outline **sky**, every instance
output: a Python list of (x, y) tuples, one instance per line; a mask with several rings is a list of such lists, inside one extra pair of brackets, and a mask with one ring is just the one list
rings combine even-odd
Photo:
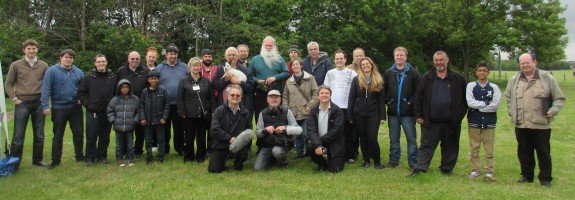
[(566, 48), (565, 49), (566, 58), (564, 58), (568, 61), (575, 61), (575, 0), (560, 0), (560, 1), (563, 6), (567, 6), (567, 9), (560, 15), (566, 19), (566, 23), (565, 25), (567, 29), (568, 33), (567, 36), (569, 41)]

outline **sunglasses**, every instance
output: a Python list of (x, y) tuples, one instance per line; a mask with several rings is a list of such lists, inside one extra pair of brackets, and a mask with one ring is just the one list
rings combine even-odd
[(239, 94), (230, 94), (229, 96), (238, 98), (242, 96)]

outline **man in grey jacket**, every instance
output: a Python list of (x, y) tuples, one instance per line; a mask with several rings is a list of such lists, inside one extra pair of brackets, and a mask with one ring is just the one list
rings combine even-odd
[(537, 156), (540, 172), (538, 177), (542, 186), (549, 188), (552, 180), (552, 165), (550, 153), (550, 136), (551, 132), (550, 123), (565, 104), (565, 97), (562, 92), (553, 76), (547, 72), (537, 68), (537, 61), (534, 54), (526, 53), (519, 56), (519, 64), (521, 71), (509, 79), (505, 93), (506, 100), (508, 104), (509, 114), (515, 127), (515, 132), (518, 145), (517, 153), (521, 166), (521, 176), (518, 182), (521, 183), (533, 182), (535, 165), (534, 150), (537, 152)]

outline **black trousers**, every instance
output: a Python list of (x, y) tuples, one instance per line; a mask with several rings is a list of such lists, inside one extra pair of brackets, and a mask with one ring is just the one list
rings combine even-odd
[[(183, 150), (184, 160), (187, 161), (191, 161), (195, 159), (199, 161), (203, 161), (206, 156), (206, 133), (205, 120), (202, 118), (184, 118), (185, 126), (185, 132), (184, 141), (185, 141)], [(197, 153), (195, 153), (194, 144), (194, 139), (197, 145)]]
[(225, 170), (225, 163), (229, 158), (234, 157), (233, 167), (235, 170), (239, 170), (243, 169), (243, 164), (248, 158), (248, 148), (245, 148), (236, 154), (232, 154), (229, 150), (225, 149), (212, 149), (212, 153), (210, 155), (210, 160), (208, 168), (209, 173), (220, 173)]
[(134, 154), (137, 156), (139, 156), (143, 154), (144, 153), (143, 148), (144, 148), (145, 134), (145, 127), (140, 125), (138, 121), (138, 124), (136, 124), (136, 127), (134, 131), (135, 135), (134, 149), (135, 147)]
[(333, 157), (329, 156), (329, 153), (330, 149), (326, 150), (328, 151), (328, 155), (327, 160), (322, 156), (319, 156), (315, 154), (315, 150), (311, 144), (312, 143), (308, 143), (306, 146), (307, 150), (308, 151), (312, 161), (313, 162), (318, 165), (321, 169), (327, 169), (329, 172), (336, 173), (343, 171), (345, 162), (345, 157), (343, 156)]
[(378, 135), (378, 131), (380, 124), (380, 115), (375, 115), (359, 116), (355, 115), (354, 118), (354, 127), (357, 134), (359, 138), (359, 142), (364, 162), (370, 162), (371, 159), (376, 163), (381, 163), (380, 148), (378, 140), (377, 141)]
[(551, 152), (550, 143), (550, 139), (551, 129), (537, 129), (519, 128), (515, 128), (516, 137), (518, 144), (517, 153), (521, 167), (521, 175), (528, 179), (532, 180), (534, 176), (535, 160), (534, 155), (534, 151), (536, 151), (539, 165), (539, 170), (540, 172), (538, 178), (542, 181), (552, 181), (552, 164), (550, 152)]
[(358, 148), (359, 150), (359, 140), (355, 132), (352, 128), (352, 126), (347, 118), (345, 118), (345, 113), (347, 113), (347, 109), (341, 109), (344, 114), (344, 125), (345, 145), (345, 159), (357, 159), (357, 157), (359, 153)]
[(182, 155), (183, 151), (183, 143), (184, 135), (183, 120), (177, 113), (177, 105), (170, 105), (170, 110), (169, 117), (164, 126), (165, 130), (164, 132), (165, 134), (165, 155), (169, 154), (170, 150), (170, 144), (171, 134), (172, 124), (173, 126), (173, 130), (174, 140), (173, 142), (174, 148), (179, 155)]
[(461, 130), (461, 125), (451, 125), (451, 123), (441, 123), (427, 122), (429, 127), (421, 126), (421, 134), (420, 147), (418, 152), (417, 163), (413, 170), (428, 171), (432, 159), (436, 148), (441, 141), (441, 162), (440, 169), (444, 172), (451, 172), (455, 166), (458, 158), (459, 146), (459, 142)]

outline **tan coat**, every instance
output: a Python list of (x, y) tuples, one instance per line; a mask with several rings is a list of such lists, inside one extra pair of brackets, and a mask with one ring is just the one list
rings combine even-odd
[(511, 118), (513, 124), (518, 128), (543, 129), (550, 129), (550, 123), (554, 118), (548, 119), (545, 116), (547, 110), (557, 114), (564, 105), (566, 99), (553, 76), (548, 73), (548, 72), (538, 69), (536, 73), (535, 78), (531, 83), (527, 82), (524, 78), (520, 78), (521, 72), (510, 78), (505, 92), (505, 96), (508, 104), (508, 113)]
[[(310, 107), (310, 109), (318, 104), (317, 92), (318, 88), (317, 84), (314, 77), (305, 71), (301, 71), (304, 73), (301, 85), (298, 86), (293, 75), (286, 81), (285, 86), (282, 97), (282, 104), (289, 107), (292, 112), (297, 120), (302, 120), (306, 119), (309, 113), (305, 112), (305, 107)], [(307, 102), (303, 96), (304, 95), (311, 101)], [(303, 95), (297, 88), (299, 87), (303, 91)]]

